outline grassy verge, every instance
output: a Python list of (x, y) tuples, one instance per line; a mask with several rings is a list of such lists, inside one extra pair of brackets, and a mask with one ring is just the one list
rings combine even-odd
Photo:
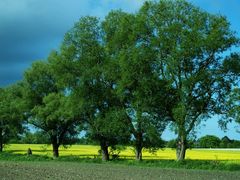
[(91, 158), (84, 158), (80, 156), (62, 156), (56, 159), (53, 158), (48, 156), (40, 155), (33, 155), (29, 156), (4, 152), (0, 154), (0, 161), (15, 161), (19, 162), (23, 161), (24, 162), (28, 161), (33, 162), (31, 161), (38, 162), (36, 161), (43, 162), (66, 162), (87, 163), (100, 164), (123, 165), (131, 166), (146, 167), (171, 168), (178, 169), (190, 169), (213, 170), (217, 170), (236, 171), (240, 171), (240, 163), (238, 162), (231, 161), (205, 160), (186, 160), (182, 162), (177, 162), (174, 160), (153, 160), (155, 159), (148, 160), (144, 160), (140, 162), (138, 162), (134, 160), (126, 159), (122, 159), (112, 160), (108, 162), (102, 162), (100, 158), (101, 157)]

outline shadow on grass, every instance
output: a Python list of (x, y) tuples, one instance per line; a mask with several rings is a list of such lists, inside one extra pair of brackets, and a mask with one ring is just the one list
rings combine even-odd
[[(171, 168), (178, 169), (191, 169), (214, 170), (221, 170), (236, 171), (240, 171), (240, 162), (223, 161), (215, 160), (187, 160), (189, 159), (179, 162), (178, 162), (174, 160), (156, 159), (137, 161), (133, 160), (134, 156), (125, 156), (124, 158), (114, 159), (115, 160), (111, 159), (109, 162), (104, 162), (112, 165), (114, 164), (121, 165), (145, 167)], [(55, 158), (45, 155), (30, 155), (30, 156), (26, 154), (16, 154), (15, 155), (16, 151), (11, 151), (6, 152), (1, 152), (0, 155), (0, 161), (42, 161), (47, 162), (45, 161), (62, 162), (95, 163), (99, 163), (99, 164), (103, 163), (101, 159), (101, 156), (96, 156), (95, 154), (89, 155), (90, 154), (84, 155), (68, 155), (60, 156), (59, 158)]]

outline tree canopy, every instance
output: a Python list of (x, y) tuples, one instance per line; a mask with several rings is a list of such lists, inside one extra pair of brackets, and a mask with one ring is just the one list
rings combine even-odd
[[(18, 99), (4, 94), (9, 90), (0, 90), (1, 101), (0, 120), (23, 119), (14, 117), (5, 118), (5, 114), (10, 115), (9, 111), (16, 103), (20, 107), (23, 103), (27, 108), (22, 115), (26, 116), (29, 122), (48, 134), (53, 147), (53, 155), (58, 157), (58, 147), (63, 144), (70, 143), (72, 138), (83, 129), (90, 138), (99, 143), (103, 160), (109, 160), (108, 148), (117, 144), (128, 143), (134, 146), (137, 160), (142, 160), (142, 152), (144, 148), (152, 150), (162, 147), (161, 135), (169, 123), (177, 136), (177, 160), (184, 160), (190, 139), (194, 136), (196, 128), (200, 122), (209, 119), (212, 115), (228, 113), (228, 117), (235, 118), (239, 123), (239, 81), (239, 66), (240, 60), (239, 55), (231, 48), (238, 46), (240, 41), (235, 32), (231, 30), (229, 21), (224, 16), (211, 14), (183, 0), (161, 0), (157, 1), (146, 1), (136, 13), (127, 13), (120, 10), (111, 11), (102, 21), (96, 17), (87, 16), (80, 18), (66, 34), (59, 49), (51, 52), (47, 60), (35, 62), (25, 73), (22, 85), (22, 101), (18, 102)], [(0, 130), (6, 125), (0, 125)]]
[(229, 76), (224, 70), (224, 62), (231, 59), (224, 55), (230, 48), (239, 44), (239, 39), (235, 36), (234, 32), (230, 30), (230, 25), (226, 18), (220, 15), (214, 15), (207, 13), (187, 2), (183, 1), (161, 1), (157, 2), (146, 2), (140, 10), (147, 19), (145, 23), (151, 27), (150, 32), (153, 37), (150, 42), (157, 54), (156, 61), (158, 62), (157, 71), (160, 78), (168, 82), (168, 86), (174, 89), (175, 95), (174, 103), (169, 109), (169, 117), (175, 129), (179, 139), (177, 157), (180, 160), (184, 159), (187, 139), (192, 131), (200, 121), (214, 114), (221, 114), (226, 102), (226, 97), (229, 93), (231, 89), (231, 82)]
[(24, 129), (23, 125), (27, 122), (24, 123), (25, 117), (26, 104), (21, 100), (23, 99), (22, 92), (22, 84), (19, 83), (0, 90), (0, 151), (3, 151), (3, 147), (11, 138), (16, 137), (21, 133), (22, 133)]
[(28, 105), (28, 122), (43, 131), (48, 135), (53, 147), (53, 153), (54, 157), (59, 157), (58, 149), (60, 145), (71, 144), (71, 139), (77, 132), (76, 126), (79, 120), (75, 117), (71, 108), (72, 106), (70, 99), (66, 94), (64, 89), (58, 88), (53, 70), (48, 62), (38, 61), (33, 64), (32, 67), (25, 72), (24, 81), (24, 93), (26, 101)]

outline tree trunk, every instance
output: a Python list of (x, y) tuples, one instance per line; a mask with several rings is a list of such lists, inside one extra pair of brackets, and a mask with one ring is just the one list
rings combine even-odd
[(137, 161), (141, 161), (142, 159), (142, 147), (140, 146), (138, 147), (136, 147), (136, 153), (135, 151), (136, 155), (136, 159)]
[(3, 150), (3, 132), (1, 131), (3, 131), (1, 127), (0, 129), (0, 152), (4, 151)]
[(58, 158), (59, 156), (59, 145), (56, 143), (52, 143), (53, 151), (53, 156), (54, 158)]
[(142, 134), (140, 131), (137, 135), (136, 140), (136, 144), (135, 151), (136, 149), (135, 156), (135, 157), (137, 161), (141, 161), (142, 159), (142, 150), (143, 146), (141, 145), (143, 144), (142, 140), (143, 142), (142, 138)]
[(108, 146), (106, 142), (104, 141), (102, 141), (100, 145), (101, 146), (102, 160), (103, 161), (109, 161), (109, 157)]
[(182, 161), (186, 158), (185, 157), (187, 146), (187, 142), (185, 136), (181, 135), (178, 141), (176, 155), (177, 153), (177, 161)]

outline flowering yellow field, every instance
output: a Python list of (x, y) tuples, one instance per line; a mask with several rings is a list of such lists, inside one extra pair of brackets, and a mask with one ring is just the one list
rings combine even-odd
[[(207, 160), (229, 160), (240, 161), (240, 150), (225, 150), (203, 149), (190, 149), (192, 150), (187, 150), (186, 159)], [(28, 148), (32, 149), (33, 154), (42, 155), (52, 156), (52, 148), (50, 145), (36, 144), (10, 144), (5, 147), (6, 151), (15, 153), (20, 154), (26, 154)], [(89, 145), (73, 145), (67, 148), (60, 147), (59, 152), (61, 157), (62, 156), (68, 156), (72, 155), (76, 156), (91, 157), (98, 155), (99, 146)], [(174, 150), (167, 148), (166, 149), (162, 149), (153, 154), (150, 153), (146, 150), (143, 151), (143, 159), (174, 159), (176, 158), (175, 154), (175, 150)], [(125, 150), (121, 151), (120, 156), (122, 158), (134, 158), (134, 153), (133, 148), (129, 147), (128, 146)]]

